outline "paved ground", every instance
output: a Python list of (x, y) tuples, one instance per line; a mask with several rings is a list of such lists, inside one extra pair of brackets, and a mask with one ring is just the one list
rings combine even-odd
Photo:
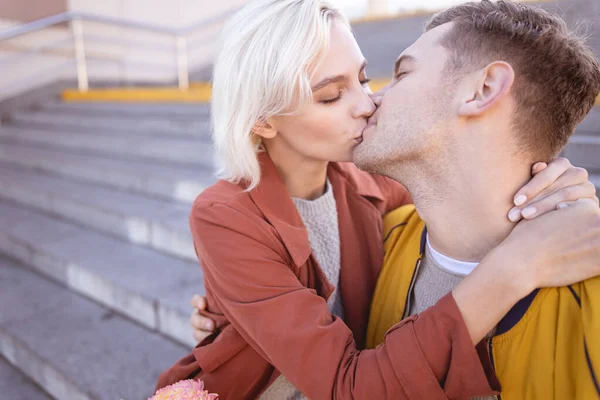
[(4, 357), (0, 356), (0, 392), (5, 399), (16, 400), (49, 400), (52, 398), (46, 393), (22, 372), (17, 369), (7, 361)]

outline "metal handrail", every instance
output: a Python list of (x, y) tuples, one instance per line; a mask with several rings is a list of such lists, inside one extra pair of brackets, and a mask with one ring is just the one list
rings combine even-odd
[(72, 17), (70, 12), (66, 12), (38, 20), (15, 27), (10, 28), (0, 33), (0, 41), (10, 39), (43, 29), (70, 21)]
[(234, 13), (237, 9), (229, 10), (208, 19), (196, 22), (182, 28), (174, 28), (158, 24), (154, 24), (122, 18), (112, 17), (96, 14), (81, 12), (65, 12), (41, 19), (15, 27), (10, 28), (0, 33), (0, 41), (10, 39), (57, 25), (75, 20), (93, 22), (133, 29), (150, 31), (175, 36), (188, 36), (193, 32), (217, 22), (221, 21)]
[(188, 36), (196, 31), (221, 21), (233, 14), (237, 9), (226, 11), (208, 19), (193, 23), (181, 28), (176, 28), (127, 19), (82, 12), (66, 12), (41, 19), (8, 29), (0, 33), (0, 41), (5, 41), (65, 23), (70, 23), (74, 42), (78, 87), (80, 91), (85, 92), (89, 89), (85, 45), (82, 21), (99, 23), (108, 25), (157, 33), (174, 37), (176, 53), (178, 83), (180, 90), (187, 90), (189, 86), (188, 43)]

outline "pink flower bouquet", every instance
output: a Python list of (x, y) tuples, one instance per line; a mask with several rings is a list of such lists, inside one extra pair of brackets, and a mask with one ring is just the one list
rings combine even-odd
[(218, 394), (209, 394), (208, 391), (204, 390), (204, 383), (200, 380), (197, 381), (193, 380), (184, 380), (158, 390), (155, 395), (147, 400), (218, 400)]

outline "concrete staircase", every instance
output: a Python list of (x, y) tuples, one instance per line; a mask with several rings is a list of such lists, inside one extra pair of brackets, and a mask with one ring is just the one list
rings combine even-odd
[(4, 396), (8, 399), (15, 400), (52, 400), (47, 393), (46, 393), (23, 373), (10, 364), (7, 360), (0, 356), (0, 387)]
[[(204, 292), (201, 270), (195, 256), (187, 222), (191, 201), (212, 182), (212, 154), (208, 130), (209, 110), (205, 105), (67, 104), (52, 100), (37, 108), (15, 112), (0, 128), (0, 263), (0, 393), (12, 399), (142, 399), (150, 396), (158, 374), (188, 352), (194, 344), (188, 321), (190, 295)], [(600, 188), (600, 108), (596, 108), (580, 127), (564, 153), (574, 164), (588, 168)]]
[(187, 353), (194, 344), (189, 324), (189, 299), (193, 293), (204, 293), (202, 274), (195, 256), (187, 222), (191, 202), (208, 185), (212, 184), (212, 153), (208, 131), (208, 107), (203, 105), (68, 104), (51, 101), (34, 110), (17, 111), (0, 128), (0, 309), (0, 399), (8, 392), (11, 399), (142, 399), (150, 396), (159, 373)]
[(593, 108), (589, 115), (579, 127), (563, 153), (564, 156), (570, 159), (573, 164), (588, 169), (591, 175), (591, 179), (596, 185), (598, 195), (600, 198), (600, 106)]

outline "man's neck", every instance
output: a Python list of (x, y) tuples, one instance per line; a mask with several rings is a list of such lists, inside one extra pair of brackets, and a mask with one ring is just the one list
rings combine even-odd
[(514, 195), (530, 178), (530, 168), (528, 164), (516, 162), (513, 156), (501, 151), (482, 151), (476, 148), (464, 148), (441, 168), (439, 162), (430, 163), (426, 161), (419, 165), (405, 166), (406, 170), (398, 171), (398, 175), (410, 191), (420, 216), (426, 223), (431, 244), (437, 251), (456, 260), (478, 262), (488, 253), (505, 239), (514, 227), (507, 217), (508, 211), (512, 208)]

